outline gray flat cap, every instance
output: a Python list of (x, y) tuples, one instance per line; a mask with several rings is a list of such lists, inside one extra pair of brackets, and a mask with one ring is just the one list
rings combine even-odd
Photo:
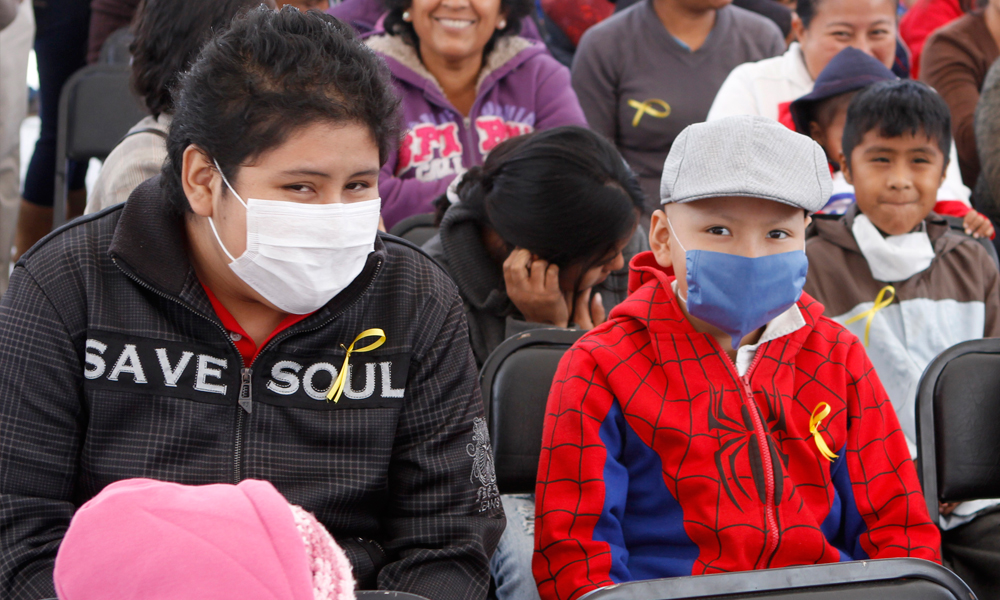
[(804, 209), (811, 213), (819, 210), (826, 204), (832, 194), (832, 181), (824, 150), (809, 137), (797, 133), (773, 120), (759, 116), (741, 115), (688, 126), (677, 136), (665, 161), (660, 188), (661, 204), (688, 202), (711, 197), (740, 196), (768, 199)]

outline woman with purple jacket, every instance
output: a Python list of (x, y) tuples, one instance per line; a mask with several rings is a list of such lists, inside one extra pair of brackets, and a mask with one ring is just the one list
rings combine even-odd
[(431, 202), (445, 191), (455, 177), (474, 165), (481, 165), (487, 153), (505, 139), (528, 132), (565, 125), (586, 126), (586, 120), (570, 82), (570, 72), (547, 53), (543, 44), (519, 37), (521, 19), (531, 13), (532, 0), (385, 0), (388, 11), (384, 21), (384, 33), (377, 33), (366, 39), (369, 46), (386, 60), (402, 102), (405, 137), (381, 171), (379, 182), (383, 217), (388, 228), (407, 216), (432, 211)]

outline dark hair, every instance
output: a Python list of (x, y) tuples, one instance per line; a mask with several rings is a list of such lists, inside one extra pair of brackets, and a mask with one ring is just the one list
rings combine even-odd
[[(504, 36), (520, 34), (522, 19), (528, 16), (532, 13), (534, 5), (532, 0), (500, 0), (500, 10), (507, 22), (506, 26), (502, 29), (495, 31), (484, 48), (483, 57), (484, 62), (492, 50), (497, 40)], [(403, 20), (402, 14), (412, 6), (412, 0), (382, 0), (383, 4), (388, 11), (383, 23), (384, 29), (391, 34), (401, 36), (407, 43), (416, 48), (419, 56), (419, 39), (412, 24)]]
[(949, 107), (937, 92), (923, 83), (911, 80), (894, 80), (878, 82), (860, 91), (849, 104), (842, 140), (842, 148), (848, 168), (851, 163), (851, 153), (868, 131), (877, 130), (880, 137), (895, 138), (908, 133), (915, 135), (921, 132), (936, 143), (944, 156), (947, 166), (952, 140)]
[[(808, 29), (812, 20), (815, 16), (824, 0), (797, 0), (795, 12), (801, 20), (804, 28)], [(898, 9), (899, 0), (894, 0), (894, 3)]]
[(288, 5), (279, 11), (259, 7), (234, 20), (229, 30), (209, 40), (188, 72), (181, 79), (167, 144), (168, 156), (163, 167), (163, 186), (169, 200), (180, 210), (190, 210), (180, 183), (184, 150), (193, 143), (218, 162), (228, 180), (235, 185), (238, 167), (283, 143), (296, 130), (318, 121), (341, 123), (353, 122), (367, 127), (378, 146), (382, 165), (399, 137), (398, 99), (394, 93), (385, 63), (363, 44), (358, 41), (349, 25), (327, 14), (311, 11), (303, 13)]
[(582, 127), (566, 126), (509, 139), (493, 149), (482, 167), (474, 167), (465, 174), (457, 189), (463, 206), (477, 213), (480, 225), (494, 230), (510, 248), (521, 247), (562, 268), (573, 264), (594, 263), (605, 257), (633, 231), (644, 206), (644, 198), (636, 177), (614, 146), (600, 135)]
[(129, 47), (132, 56), (131, 83), (133, 90), (143, 99), (153, 116), (173, 112), (172, 90), (181, 74), (188, 68), (204, 44), (211, 35), (228, 27), (233, 18), (242, 12), (260, 4), (262, 0), (144, 0), (138, 9), (132, 29), (135, 36)]
[(830, 126), (840, 109), (848, 106), (853, 97), (857, 94), (858, 90), (853, 90), (815, 102), (809, 110), (809, 115), (808, 122), (816, 122), (822, 129)]

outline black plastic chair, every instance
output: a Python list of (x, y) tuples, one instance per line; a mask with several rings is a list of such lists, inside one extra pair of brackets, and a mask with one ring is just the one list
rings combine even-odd
[(422, 246), (438, 232), (438, 228), (435, 224), (435, 215), (431, 213), (410, 216), (395, 224), (389, 233), (392, 235), (402, 238), (418, 246)]
[(657, 600), (755, 598), (770, 600), (838, 600), (846, 598), (853, 600), (972, 600), (976, 596), (957, 575), (935, 563), (919, 559), (900, 558), (825, 564), (753, 571), (639, 581), (611, 586), (586, 594), (580, 600)]
[(503, 494), (534, 493), (541, 447), (543, 423), (548, 395), (558, 364), (566, 350), (583, 335), (584, 331), (561, 329), (539, 329), (526, 332), (510, 338), (497, 347), (486, 360), (481, 371), (480, 382), (490, 428), (498, 488)]
[(65, 222), (68, 188), (67, 173), (69, 160), (86, 161), (92, 158), (105, 159), (131, 127), (148, 114), (131, 92), (129, 86), (129, 65), (94, 64), (85, 67), (73, 74), (63, 87), (60, 100), (57, 139), (54, 212), (53, 227), (58, 227)]
[(917, 442), (919, 451), (918, 469), (930, 515), (938, 515), (938, 503), (993, 498), (1000, 498), (1000, 339), (982, 339), (963, 342), (944, 351), (927, 366), (919, 382), (916, 405)]

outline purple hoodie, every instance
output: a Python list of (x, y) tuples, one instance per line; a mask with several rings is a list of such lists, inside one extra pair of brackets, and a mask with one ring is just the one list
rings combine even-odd
[(487, 59), (480, 76), (477, 95), (468, 117), (463, 117), (446, 98), (438, 83), (420, 61), (414, 49), (397, 36), (382, 34), (367, 38), (366, 43), (386, 60), (402, 102), (403, 123), (406, 133), (398, 151), (391, 154), (380, 175), (379, 188), (382, 201), (382, 215), (388, 228), (408, 216), (432, 211), (431, 202), (445, 191), (452, 180), (470, 167), (482, 164), (486, 154), (504, 139), (533, 131), (567, 125), (587, 126), (580, 104), (571, 86), (569, 70), (549, 55), (543, 44), (515, 36), (500, 38)]

